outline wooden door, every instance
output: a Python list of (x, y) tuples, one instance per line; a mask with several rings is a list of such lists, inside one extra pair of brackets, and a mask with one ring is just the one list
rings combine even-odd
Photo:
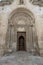
[(18, 32), (17, 35), (17, 50), (20, 51), (25, 51), (26, 49), (26, 32)]

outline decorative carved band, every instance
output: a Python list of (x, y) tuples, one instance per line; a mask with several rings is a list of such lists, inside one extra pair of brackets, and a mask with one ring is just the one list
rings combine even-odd
[(30, 0), (31, 3), (35, 5), (43, 6), (43, 0)]

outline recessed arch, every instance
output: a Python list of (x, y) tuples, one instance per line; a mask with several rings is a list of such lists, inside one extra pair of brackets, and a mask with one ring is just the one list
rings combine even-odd
[[(10, 48), (11, 45), (11, 49), (13, 45), (14, 47), (14, 49), (17, 50), (17, 32), (23, 32), (23, 34), (25, 29), (26, 35), (26, 49), (27, 51), (31, 51), (32, 53), (32, 47), (34, 50), (34, 42), (36, 45), (38, 41), (35, 41), (37, 35), (35, 25), (35, 19), (33, 13), (29, 10), (25, 8), (21, 7), (23, 8), (18, 8), (11, 12), (9, 16), (8, 25), (8, 27), (6, 39), (8, 41), (6, 41)], [(16, 24), (16, 22), (17, 22), (17, 23)], [(19, 24), (18, 25), (18, 23), (19, 23)], [(22, 24), (21, 25), (21, 23), (22, 23)], [(29, 24), (28, 25), (28, 23), (29, 23)], [(19, 30), (18, 31), (18, 29), (19, 29)], [(22, 30), (21, 31), (21, 29), (22, 29)], [(33, 35), (34, 35), (34, 36), (33, 37)], [(10, 40), (10, 41), (9, 42), (9, 40)], [(36, 50), (35, 49), (35, 51), (36, 51)]]
[(25, 43), (25, 38), (22, 36), (20, 36), (18, 40), (19, 44), (18, 42), (18, 46), (19, 46), (17, 50), (20, 51), (22, 50), (23, 52), (25, 49), (25, 45), (24, 41)]
[(24, 7), (21, 7), (17, 8), (14, 10), (9, 14), (9, 19), (7, 20), (11, 22), (12, 18), (18, 14), (21, 13), (21, 14), (24, 13), (25, 15), (30, 17), (32, 19), (30, 20), (34, 20), (31, 22), (35, 23), (35, 21), (34, 14), (29, 10)]

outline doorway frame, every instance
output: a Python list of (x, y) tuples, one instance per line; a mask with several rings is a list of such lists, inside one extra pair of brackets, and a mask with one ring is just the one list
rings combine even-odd
[[(25, 45), (25, 50), (22, 51), (26, 51), (26, 32), (24, 31), (22, 32), (22, 31), (19, 31), (17, 32), (17, 51), (20, 51), (18, 50), (18, 33), (24, 33), (25, 34), (25, 38), (24, 39), (25, 39), (25, 42), (24, 45)], [(21, 37), (19, 36), (19, 37)], [(22, 36), (22, 35), (21, 36)], [(23, 36), (24, 37), (24, 36)]]

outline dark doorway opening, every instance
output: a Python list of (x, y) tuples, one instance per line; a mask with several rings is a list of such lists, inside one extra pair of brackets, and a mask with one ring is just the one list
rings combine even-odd
[(17, 35), (17, 50), (20, 51), (26, 51), (26, 33), (24, 32), (18, 32)]

